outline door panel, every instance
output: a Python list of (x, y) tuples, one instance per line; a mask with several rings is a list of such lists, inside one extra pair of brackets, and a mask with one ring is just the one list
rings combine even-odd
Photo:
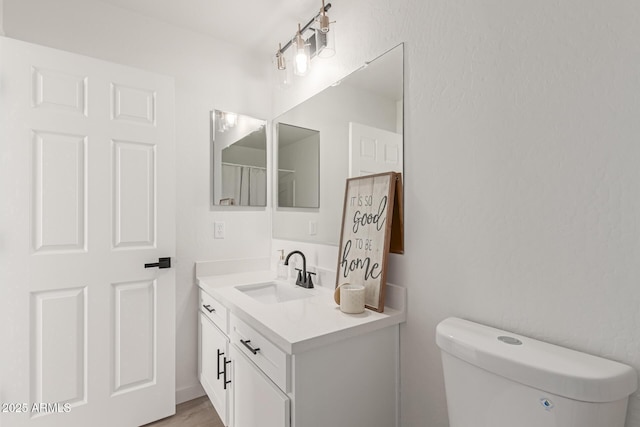
[(87, 360), (87, 339), (86, 287), (32, 293), (31, 314), (33, 365), (31, 369), (33, 379), (31, 401), (36, 402), (58, 402), (75, 406), (86, 402)]
[[(175, 256), (174, 80), (166, 77), (86, 57), (0, 37), (0, 140), (0, 199), (0, 310), (3, 347), (0, 351), (0, 396), (3, 402), (23, 402), (29, 410), (25, 413), (2, 414), (7, 426), (137, 426), (172, 414), (175, 410), (175, 272), (171, 269), (144, 269), (144, 263), (157, 262), (159, 257)], [(32, 412), (43, 405), (44, 411)]]
[(113, 349), (115, 364), (113, 393), (118, 394), (130, 392), (146, 386), (152, 385), (155, 380), (155, 362), (156, 356), (153, 338), (156, 334), (155, 325), (155, 303), (156, 285), (155, 281), (145, 281), (141, 282), (113, 284), (113, 317), (115, 324)]
[(48, 108), (53, 110), (64, 111), (87, 115), (86, 104), (87, 86), (88, 82), (86, 76), (82, 76), (74, 75), (64, 71), (38, 68), (32, 66), (32, 92), (33, 106), (36, 108)]
[(32, 190), (34, 215), (33, 234), (35, 238), (34, 252), (55, 251), (86, 251), (86, 237), (85, 228), (87, 211), (86, 198), (86, 164), (87, 138), (83, 135), (64, 134), (38, 131), (34, 131), (33, 136), (33, 186)]
[(350, 158), (349, 165), (349, 177), (356, 177), (392, 171), (397, 172), (403, 172), (403, 139), (402, 135), (382, 129), (364, 125), (357, 123), (349, 122), (349, 154)]
[(129, 247), (155, 247), (155, 192), (156, 188), (155, 179), (155, 154), (156, 146), (152, 144), (115, 140), (113, 144), (114, 174), (114, 246), (118, 248)]
[(112, 116), (114, 120), (140, 124), (155, 125), (155, 115), (156, 105), (155, 92), (150, 90), (132, 87), (128, 87), (118, 84), (112, 84)]

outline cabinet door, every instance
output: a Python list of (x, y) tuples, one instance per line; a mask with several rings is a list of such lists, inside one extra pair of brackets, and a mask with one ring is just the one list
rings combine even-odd
[(232, 344), (230, 350), (232, 361), (234, 406), (233, 404), (234, 427), (290, 427), (290, 399), (240, 351)]
[(200, 381), (219, 416), (225, 425), (229, 426), (228, 413), (229, 398), (231, 384), (225, 384), (225, 379), (230, 381), (230, 367), (228, 362), (230, 358), (228, 353), (229, 343), (226, 336), (220, 331), (204, 313), (200, 312), (200, 332), (199, 373)]

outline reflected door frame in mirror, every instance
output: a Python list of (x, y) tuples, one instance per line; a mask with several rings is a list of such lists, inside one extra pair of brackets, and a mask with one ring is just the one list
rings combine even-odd
[(211, 139), (210, 150), (210, 209), (240, 209), (245, 210), (264, 209), (269, 205), (267, 187), (269, 181), (267, 131), (267, 121), (236, 113), (215, 109), (210, 112), (210, 131)]

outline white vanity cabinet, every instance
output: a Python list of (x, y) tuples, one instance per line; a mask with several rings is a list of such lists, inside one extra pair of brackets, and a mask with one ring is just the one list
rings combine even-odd
[[(253, 329), (229, 313), (225, 307), (204, 291), (200, 289), (199, 379), (209, 398), (226, 427), (290, 427), (290, 399), (279, 387), (284, 388), (286, 373), (289, 368), (287, 355), (269, 342)], [(230, 344), (227, 327), (230, 323), (235, 344)], [(263, 370), (273, 376), (279, 383), (278, 386)], [(253, 356), (251, 361), (244, 353)]]
[[(362, 327), (343, 328), (307, 339), (289, 341), (290, 332), (268, 324), (272, 315), (262, 321), (253, 317), (262, 315), (256, 307), (242, 306), (237, 301), (231, 302), (228, 308), (201, 289), (200, 368), (200, 380), (226, 427), (398, 427), (399, 323), (376, 313), (364, 313), (361, 318), (373, 319), (369, 322), (361, 322)], [(324, 319), (317, 313), (307, 320), (292, 316), (301, 312), (292, 305), (273, 307), (274, 313), (278, 311), (298, 329), (309, 322), (310, 328), (317, 322), (343, 322), (356, 323), (356, 318), (348, 318), (320, 296), (320, 302), (311, 304), (327, 312)], [(211, 320), (206, 305), (215, 310), (217, 316), (226, 315), (223, 328)], [(227, 388), (223, 388), (224, 369), (222, 365), (226, 366)], [(214, 289), (212, 293), (225, 295), (224, 291)], [(312, 305), (306, 305), (307, 311), (313, 310)]]
[(230, 398), (232, 394), (231, 375), (231, 357), (229, 353), (230, 342), (227, 335), (228, 315), (228, 310), (205, 292), (200, 291), (199, 336), (199, 378), (201, 383), (218, 414), (225, 425), (230, 426)]

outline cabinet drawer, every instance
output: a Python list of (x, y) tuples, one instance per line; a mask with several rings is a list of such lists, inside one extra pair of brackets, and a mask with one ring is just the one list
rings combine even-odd
[(278, 386), (282, 391), (289, 392), (289, 356), (269, 341), (256, 330), (232, 314), (230, 322), (231, 330), (231, 342), (244, 354)]
[(200, 299), (199, 304), (200, 311), (206, 315), (218, 328), (226, 334), (228, 334), (228, 309), (200, 288)]

